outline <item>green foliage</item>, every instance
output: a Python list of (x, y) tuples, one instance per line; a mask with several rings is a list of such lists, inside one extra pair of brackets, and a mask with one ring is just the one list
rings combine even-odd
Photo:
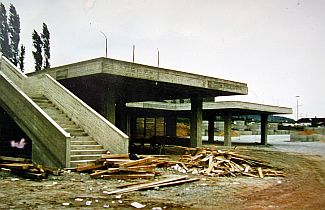
[(17, 66), (18, 62), (19, 47), (20, 37), (20, 19), (15, 8), (12, 4), (10, 4), (9, 15), (9, 30), (8, 30), (10, 38), (10, 42), (11, 56), (10, 60), (11, 60), (13, 64)]
[(25, 52), (25, 46), (21, 45), (19, 59), (19, 67), (22, 72), (24, 72), (24, 66)]
[(11, 57), (11, 51), (9, 43), (8, 29), (7, 16), (5, 7), (1, 2), (0, 7), (0, 47), (1, 51), (6, 58), (10, 59)]
[(32, 36), (33, 41), (33, 45), (35, 49), (36, 50), (32, 52), (35, 62), (35, 70), (38, 71), (42, 69), (42, 60), (43, 62), (42, 53), (42, 42), (41, 38), (38, 33), (34, 29)]
[(50, 68), (50, 62), (49, 64), (50, 54), (50, 33), (46, 24), (44, 22), (43, 24), (43, 31), (41, 35), (43, 44), (44, 56), (44, 69), (49, 68)]

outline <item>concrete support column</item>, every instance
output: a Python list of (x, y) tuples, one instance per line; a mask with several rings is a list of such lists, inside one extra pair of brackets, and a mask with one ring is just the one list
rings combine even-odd
[(176, 135), (177, 123), (176, 119), (177, 119), (176, 115), (167, 115), (165, 121), (166, 119), (166, 135), (168, 136), (175, 137)]
[(201, 147), (202, 145), (202, 107), (203, 101), (202, 97), (198, 96), (196, 96), (191, 98), (191, 118), (190, 133), (191, 131), (190, 138), (190, 147)]
[(215, 128), (214, 126), (215, 116), (213, 115), (209, 117), (208, 124), (208, 142), (210, 143), (214, 143), (214, 132)]
[(125, 104), (124, 100), (119, 100), (119, 101), (116, 105), (116, 121), (115, 125), (122, 131), (127, 134), (129, 130), (129, 123), (130, 125), (127, 114), (126, 103)]
[(231, 133), (232, 127), (231, 129), (232, 121), (232, 116), (231, 112), (228, 112), (224, 113), (224, 146), (231, 146)]
[(267, 145), (267, 141), (268, 127), (268, 115), (266, 114), (262, 114), (261, 117), (261, 144), (263, 145)]
[(106, 118), (107, 120), (113, 124), (115, 124), (116, 116), (115, 104), (116, 102), (115, 97), (112, 90), (108, 89), (103, 93), (101, 107), (100, 114)]

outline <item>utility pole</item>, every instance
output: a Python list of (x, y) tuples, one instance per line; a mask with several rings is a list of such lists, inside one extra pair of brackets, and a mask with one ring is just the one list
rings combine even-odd
[(157, 65), (159, 68), (160, 58), (159, 53), (159, 49), (157, 47), (157, 54), (158, 58), (157, 56), (158, 62), (157, 60)]
[(296, 98), (296, 116), (298, 122), (299, 116), (299, 97), (301, 96), (297, 95)]
[(135, 61), (135, 45), (133, 45), (133, 64)]
[(105, 33), (101, 31), (100, 30), (101, 35), (102, 33), (105, 38), (105, 53), (107, 59), (107, 37)]

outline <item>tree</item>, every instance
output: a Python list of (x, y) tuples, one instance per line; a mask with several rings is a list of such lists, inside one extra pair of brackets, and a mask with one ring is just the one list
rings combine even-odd
[(9, 15), (9, 28), (8, 33), (9, 31), (10, 41), (11, 57), (10, 59), (15, 66), (19, 65), (18, 64), (19, 47), (20, 37), (20, 19), (15, 8), (12, 4), (10, 4)]
[(49, 64), (50, 54), (50, 33), (46, 24), (44, 22), (43, 24), (43, 31), (41, 35), (43, 44), (44, 56), (44, 69), (49, 68), (50, 68), (50, 62)]
[(1, 51), (6, 58), (10, 59), (11, 57), (11, 52), (9, 43), (8, 28), (7, 18), (5, 6), (1, 3), (0, 4), (0, 47)]
[(32, 52), (35, 62), (35, 70), (38, 71), (42, 69), (42, 59), (43, 61), (42, 54), (42, 42), (41, 38), (36, 31), (37, 30), (34, 30), (32, 36), (33, 41), (33, 45), (35, 49), (36, 50)]
[(24, 72), (24, 66), (25, 52), (25, 46), (23, 45), (21, 45), (19, 59), (19, 67), (22, 72)]

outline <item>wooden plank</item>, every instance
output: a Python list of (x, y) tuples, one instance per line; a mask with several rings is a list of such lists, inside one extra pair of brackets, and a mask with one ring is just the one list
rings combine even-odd
[(97, 171), (89, 175), (93, 178), (99, 178), (103, 175), (105, 174), (118, 173), (120, 171), (119, 168), (110, 168), (106, 170)]
[(130, 183), (118, 186), (115, 188), (124, 188), (133, 186), (143, 184), (148, 183), (148, 181), (144, 182), (140, 182)]
[(245, 164), (242, 166), (245, 166), (244, 172), (247, 172), (245, 173), (249, 172), (249, 171), (251, 167), (249, 165)]
[(197, 178), (190, 178), (192, 179), (187, 179), (183, 180), (170, 182), (159, 184), (152, 186), (151, 186), (147, 188), (142, 188), (144, 189), (148, 189), (156, 187), (162, 187), (175, 185), (179, 185), (184, 183), (195, 182), (193, 181), (198, 181), (201, 179)]
[(210, 174), (215, 165), (216, 165), (213, 161), (213, 157), (211, 156), (209, 160), (209, 165), (205, 173), (208, 174)]
[(5, 162), (3, 161), (10, 162), (19, 162), (24, 163), (31, 162), (31, 161), (30, 159), (22, 158), (11, 157), (5, 156), (0, 156), (0, 162)]
[(86, 171), (93, 170), (101, 168), (105, 167), (104, 166), (100, 164), (101, 165), (87, 164), (83, 164), (85, 165), (81, 165), (77, 166), (76, 170), (77, 172), (81, 172)]
[(242, 174), (248, 176), (258, 178), (260, 177), (256, 175), (250, 173), (242, 172)]
[(129, 167), (125, 168), (120, 168), (120, 171), (135, 172), (153, 172), (156, 167), (155, 163), (154, 165), (138, 166)]
[(169, 178), (162, 180), (149, 183), (137, 185), (138, 186), (133, 186), (128, 188), (120, 189), (108, 192), (104, 192), (104, 193), (109, 195), (114, 194), (119, 194), (128, 192), (135, 191), (142, 189), (146, 189), (146, 188), (169, 182), (179, 181), (180, 180), (186, 179), (188, 178), (187, 174), (186, 176), (182, 176), (174, 178)]
[(137, 165), (142, 165), (150, 163), (155, 160), (157, 159), (154, 157), (148, 157), (143, 159), (131, 161), (130, 162), (122, 163), (119, 165), (119, 168), (124, 168)]
[(263, 172), (261, 167), (259, 167), (257, 168), (258, 172), (260, 178), (264, 178)]
[(106, 159), (105, 162), (107, 165), (119, 166), (121, 164), (132, 162), (133, 162), (132, 160), (122, 159)]
[(5, 164), (0, 164), (0, 167), (12, 169), (26, 170), (30, 168), (31, 167), (33, 167), (33, 164), (21, 163), (9, 163)]
[(127, 154), (104, 154), (100, 157), (103, 159), (129, 159), (129, 155)]
[(155, 176), (155, 174), (114, 174), (110, 175), (102, 175), (101, 177), (104, 179), (123, 179), (121, 180), (130, 179), (153, 179)]

